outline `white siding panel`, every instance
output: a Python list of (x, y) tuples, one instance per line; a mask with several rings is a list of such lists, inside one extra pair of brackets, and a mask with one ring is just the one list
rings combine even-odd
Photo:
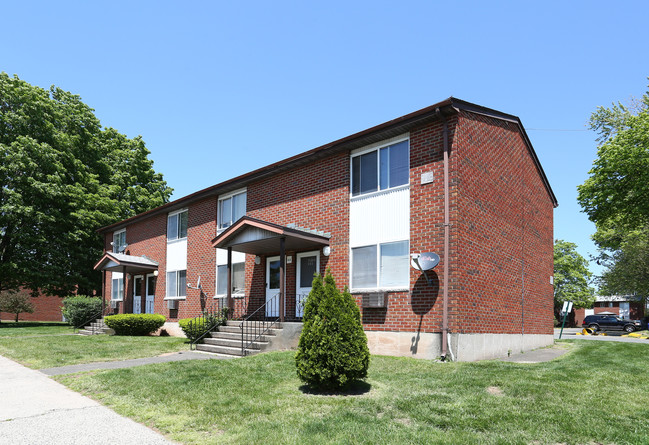
[(409, 239), (410, 231), (410, 200), (409, 187), (396, 189), (352, 198), (350, 205), (350, 247), (361, 246), (392, 241)]
[(166, 267), (167, 271), (186, 270), (187, 268), (187, 242), (186, 238), (181, 240), (172, 242), (167, 244), (167, 258)]

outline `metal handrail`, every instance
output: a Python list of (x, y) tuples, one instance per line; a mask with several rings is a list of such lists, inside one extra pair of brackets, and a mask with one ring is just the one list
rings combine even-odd
[[(204, 327), (204, 331), (200, 336), (195, 339), (190, 341), (190, 350), (195, 350), (198, 343), (204, 338), (217, 326), (223, 323), (227, 319), (228, 313), (224, 314), (224, 305), (221, 298), (217, 303), (212, 305), (209, 309), (204, 310), (201, 316), (195, 318), (189, 322), (190, 329), (197, 327), (201, 323)], [(209, 318), (213, 319), (206, 328), (203, 321)]]
[[(107, 312), (108, 306), (106, 306), (96, 313), (93, 316), (82, 323), (73, 327), (73, 333), (77, 333), (80, 329), (93, 322), (104, 317)], [(90, 330), (93, 336), (96, 330), (100, 329), (92, 325)]]
[[(246, 349), (254, 343), (260, 337), (271, 329), (280, 320), (279, 311), (279, 293), (278, 293), (258, 308), (240, 323), (241, 335), (241, 355), (242, 357), (246, 355)], [(266, 319), (266, 308), (270, 308), (272, 314), (277, 308), (277, 317), (269, 320)], [(264, 311), (262, 320), (252, 320), (252, 318), (259, 316), (262, 310)], [(245, 338), (254, 337), (246, 343)]]

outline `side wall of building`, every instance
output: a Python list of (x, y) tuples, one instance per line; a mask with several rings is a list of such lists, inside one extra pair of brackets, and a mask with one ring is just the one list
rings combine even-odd
[(457, 238), (452, 241), (457, 247), (458, 254), (452, 267), (458, 273), (451, 293), (452, 331), (462, 333), (531, 334), (552, 334), (553, 306), (553, 288), (550, 280), (553, 274), (553, 204), (517, 125), (507, 122), (469, 113), (462, 113), (453, 148), (453, 155), (458, 161), (458, 215), (452, 223), (458, 227)]

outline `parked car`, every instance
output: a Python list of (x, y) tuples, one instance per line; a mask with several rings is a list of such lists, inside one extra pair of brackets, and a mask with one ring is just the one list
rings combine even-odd
[(623, 319), (616, 315), (604, 314), (600, 314), (596, 315), (589, 315), (585, 317), (582, 323), (582, 327), (588, 327), (595, 330), (623, 330), (630, 333), (642, 329), (642, 322), (639, 320), (635, 320)]

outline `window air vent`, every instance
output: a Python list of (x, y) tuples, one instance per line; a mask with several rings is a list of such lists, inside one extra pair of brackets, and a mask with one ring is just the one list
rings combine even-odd
[(167, 307), (169, 310), (173, 310), (178, 309), (178, 300), (167, 300)]
[(374, 293), (362, 294), (362, 308), (382, 308), (386, 307), (387, 301), (387, 297), (385, 292), (376, 292)]

